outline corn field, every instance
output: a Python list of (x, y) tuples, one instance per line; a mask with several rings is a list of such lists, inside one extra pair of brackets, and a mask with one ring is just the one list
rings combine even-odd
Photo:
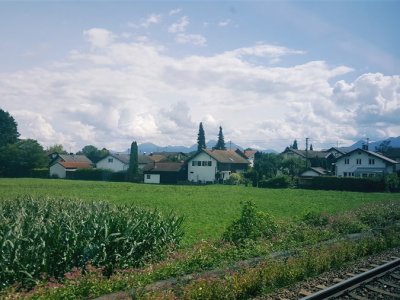
[(138, 266), (143, 262), (150, 259), (156, 259), (171, 247), (176, 246), (180, 241), (183, 235), (182, 226), (183, 219), (172, 214), (164, 216), (156, 211), (149, 211), (126, 205), (119, 206), (103, 202), (86, 202), (77, 200), (44, 198), (38, 199), (27, 196), (0, 202), (0, 289), (15, 283), (19, 283), (26, 287), (35, 283), (41, 277), (51, 277), (60, 278), (74, 267), (83, 268), (89, 264), (102, 268), (106, 275), (111, 273), (113, 269)]

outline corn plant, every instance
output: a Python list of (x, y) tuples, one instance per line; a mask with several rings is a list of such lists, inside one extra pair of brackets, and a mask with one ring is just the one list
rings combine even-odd
[(147, 260), (159, 258), (169, 247), (176, 246), (184, 235), (181, 226), (184, 219), (175, 216), (171, 213), (165, 216), (156, 211), (149, 211), (136, 208), (132, 206), (118, 206), (103, 202), (86, 202), (68, 199), (54, 199), (48, 198), (38, 199), (27, 196), (0, 202), (0, 289), (17, 282), (25, 286), (35, 283), (41, 277), (54, 277), (59, 278), (76, 266), (83, 269), (89, 264), (103, 268), (103, 272), (108, 275), (116, 268), (123, 268), (137, 266)]

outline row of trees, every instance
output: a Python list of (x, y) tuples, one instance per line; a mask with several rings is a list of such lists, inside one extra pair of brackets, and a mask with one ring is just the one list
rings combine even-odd
[[(199, 127), (198, 135), (197, 139), (197, 143), (198, 147), (197, 146), (197, 151), (201, 151), (202, 149), (206, 149), (206, 144), (205, 133), (202, 122), (200, 122)], [(218, 140), (216, 144), (213, 148), (215, 150), (226, 150), (226, 149), (223, 132), (222, 133), (222, 128), (220, 125), (219, 129)]]

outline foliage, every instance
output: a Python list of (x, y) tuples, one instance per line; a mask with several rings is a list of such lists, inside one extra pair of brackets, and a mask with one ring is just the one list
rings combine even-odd
[(31, 171), (30, 177), (35, 178), (49, 178), (49, 169), (47, 168), (36, 168)]
[(257, 173), (260, 179), (266, 179), (271, 178), (277, 175), (280, 168), (281, 168), (281, 164), (282, 160), (280, 156), (274, 153), (257, 153), (255, 157), (254, 168), (254, 169)]
[(281, 167), (284, 174), (287, 175), (294, 177), (295, 176), (299, 176), (301, 172), (305, 171), (306, 169), (306, 161), (300, 158), (294, 157), (284, 159), (281, 163)]
[(315, 226), (326, 226), (329, 222), (329, 214), (328, 216), (327, 212), (322, 212), (310, 211), (306, 213), (305, 213), (301, 220), (306, 224), (308, 225)]
[(92, 145), (88, 145), (81, 148), (83, 149), (76, 154), (80, 155), (84, 155), (90, 159), (93, 163), (96, 163), (105, 157), (109, 154), (109, 151), (108, 150), (104, 148), (100, 150), (94, 146)]
[(133, 182), (137, 181), (138, 176), (139, 172), (138, 165), (138, 147), (136, 141), (133, 141), (131, 145), (130, 153), (130, 157), (129, 166), (127, 172), (127, 180)]
[(9, 144), (13, 144), (17, 142), (20, 134), (18, 132), (17, 128), (17, 124), (13, 117), (7, 112), (1, 109), (0, 110), (0, 148)]
[(297, 150), (298, 148), (298, 144), (296, 139), (295, 139), (291, 147), (293, 149)]
[(265, 180), (263, 180), (259, 182), (259, 187), (264, 188), (277, 188), (281, 189), (284, 188), (288, 188), (292, 186), (292, 181), (290, 177), (286, 176), (278, 176)]
[(110, 180), (110, 179), (113, 173), (113, 171), (112, 170), (102, 169), (79, 169), (72, 173), (73, 178), (68, 179), (85, 180), (105, 181)]
[(240, 218), (234, 221), (226, 230), (223, 235), (223, 240), (237, 244), (242, 244), (249, 240), (256, 240), (262, 238), (271, 238), (275, 234), (277, 230), (277, 226), (271, 215), (265, 212), (256, 211), (254, 203), (248, 201), (243, 204), (241, 215)]
[(53, 153), (64, 154), (68, 154), (68, 152), (64, 149), (63, 145), (59, 144), (55, 144), (51, 146), (46, 149), (46, 154), (48, 155)]
[(386, 176), (385, 177), (385, 186), (387, 191), (394, 192), (399, 192), (400, 190), (400, 178), (398, 174), (394, 173)]
[(375, 179), (367, 178), (359, 178), (345, 177), (347, 178), (339, 177), (314, 177), (312, 179), (310, 188), (314, 189), (325, 190), (355, 191), (362, 192), (381, 192), (385, 191), (385, 181), (379, 178)]
[(234, 173), (230, 174), (230, 175), (229, 179), (224, 182), (227, 184), (234, 185), (238, 185), (242, 183), (243, 182), (243, 178), (242, 174), (238, 173)]
[(197, 140), (197, 151), (201, 151), (201, 150), (206, 148), (205, 132), (203, 126), (202, 122), (200, 122), (199, 127), (198, 135)]
[(178, 244), (183, 234), (181, 227), (182, 219), (171, 214), (163, 216), (156, 211), (146, 211), (128, 205), (118, 206), (99, 201), (93, 202), (88, 202), (66, 199), (60, 199), (21, 197), (0, 202), (0, 289), (15, 282), (19, 282), (28, 285), (44, 276), (59, 277), (70, 271), (73, 267), (84, 268), (88, 264), (102, 268), (104, 274), (111, 274), (114, 268), (125, 268), (131, 266), (137, 266), (145, 260), (156, 259), (170, 247)]
[(219, 129), (218, 140), (214, 148), (212, 149), (221, 150), (226, 150), (225, 142), (224, 140), (224, 136), (222, 131), (222, 127), (220, 125)]
[(47, 158), (45, 152), (40, 144), (36, 140), (29, 139), (25, 140), (20, 140), (14, 144), (9, 144), (1, 148), (0, 155), (0, 175), (6, 177), (26, 177), (30, 176), (32, 170), (36, 168), (42, 168), (47, 166)]

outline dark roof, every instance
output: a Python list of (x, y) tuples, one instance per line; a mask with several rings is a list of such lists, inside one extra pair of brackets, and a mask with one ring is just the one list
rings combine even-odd
[(155, 162), (152, 164), (150, 164), (143, 169), (143, 172), (151, 173), (166, 172), (179, 172), (182, 168), (184, 164), (185, 163), (179, 162)]
[(291, 148), (287, 148), (281, 153), (283, 154), (288, 152), (292, 152), (304, 158), (308, 157), (309, 159), (314, 158), (326, 158), (326, 156), (330, 154), (329, 152), (325, 151), (315, 151), (311, 150), (305, 151), (307, 150), (300, 150)]
[(400, 159), (400, 148), (390, 148), (386, 150), (384, 154), (383, 154), (379, 152), (378, 153), (383, 155), (391, 159), (396, 160), (396, 159)]
[[(129, 154), (119, 153), (110, 153), (109, 155), (125, 164), (129, 164), (130, 159), (130, 155)], [(153, 160), (152, 160), (146, 155), (139, 154), (138, 157), (138, 163), (141, 164), (148, 164), (153, 162)]]
[(84, 155), (66, 154), (59, 154), (58, 156), (60, 157), (62, 161), (67, 162), (81, 162), (92, 163), (92, 161)]
[(384, 156), (381, 154), (367, 150), (361, 149), (362, 148), (357, 148), (339, 157), (338, 160), (340, 160), (347, 157), (353, 153), (359, 151), (361, 151), (373, 156), (381, 159), (392, 164), (397, 164), (398, 162), (385, 156)]
[(203, 151), (212, 157), (220, 163), (249, 164), (249, 161), (234, 151), (232, 150), (213, 150), (203, 149)]
[(92, 163), (82, 162), (71, 162), (59, 161), (58, 163), (64, 167), (66, 169), (84, 169), (93, 168)]

